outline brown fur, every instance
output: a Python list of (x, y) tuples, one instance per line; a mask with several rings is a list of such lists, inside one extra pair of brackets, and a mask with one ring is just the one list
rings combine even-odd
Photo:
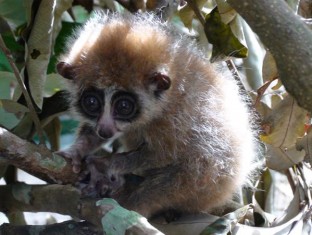
[[(92, 86), (108, 91), (118, 89), (137, 93), (141, 109), (140, 117), (128, 124), (115, 122), (116, 128), (124, 134), (119, 139), (124, 150), (130, 152), (117, 154), (112, 157), (108, 169), (101, 169), (111, 175), (137, 174), (145, 180), (130, 190), (121, 187), (112, 196), (125, 207), (136, 211), (147, 217), (164, 210), (173, 209), (188, 212), (210, 211), (228, 202), (238, 189), (247, 182), (255, 155), (254, 139), (246, 106), (239, 95), (237, 87), (233, 81), (219, 73), (215, 69), (189, 39), (183, 39), (170, 27), (159, 22), (150, 16), (131, 16), (105, 15), (101, 14), (88, 23), (78, 36), (73, 47), (61, 60), (70, 68), (73, 79), (69, 81), (74, 102), (79, 99), (80, 91)], [(160, 97), (155, 97), (154, 86), (150, 80), (151, 75), (156, 72), (164, 73), (170, 78), (171, 84), (170, 88), (161, 92)], [(71, 150), (63, 155), (73, 158), (74, 164), (81, 164), (76, 160), (77, 149), (79, 149), (79, 159), (94, 150), (94, 144), (90, 147), (79, 144), (88, 136), (81, 134)], [(88, 123), (93, 127), (97, 124), (82, 117), (82, 123)], [(135, 151), (142, 142), (146, 143), (140, 150)], [(96, 142), (97, 148), (102, 141)]]

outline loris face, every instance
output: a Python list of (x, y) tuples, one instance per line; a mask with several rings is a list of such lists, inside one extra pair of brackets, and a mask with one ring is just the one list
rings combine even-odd
[(141, 107), (136, 94), (126, 91), (118, 90), (111, 87), (104, 89), (99, 89), (94, 87), (90, 87), (82, 92), (80, 96), (75, 105), (82, 115), (95, 123), (95, 128), (96, 132), (101, 138), (105, 139), (109, 139), (115, 137), (120, 134), (133, 122), (140, 116), (140, 111)]
[(133, 27), (134, 22), (106, 19), (100, 19), (88, 22), (70, 47), (68, 52), (61, 60), (57, 66), (58, 72), (64, 77), (68, 79), (69, 87), (73, 100), (74, 109), (83, 117), (83, 120), (94, 126), (96, 133), (105, 140), (117, 137), (131, 127), (143, 124), (160, 115), (166, 99), (166, 94), (171, 86), (171, 79), (169, 74), (170, 50), (168, 38), (164, 32), (154, 29), (152, 25), (148, 27)]
[[(98, 84), (95, 82), (84, 84), (79, 90), (75, 81), (76, 77), (72, 78), (72, 90), (78, 90), (78, 92), (72, 92), (73, 105), (77, 113), (83, 117), (83, 121), (92, 125), (97, 135), (103, 139), (103, 140), (114, 139), (118, 137), (129, 128), (143, 125), (151, 120), (161, 113), (164, 93), (166, 91), (171, 87), (171, 80), (166, 74), (156, 72), (147, 76), (144, 81), (147, 84), (138, 87), (129, 85), (126, 87), (121, 85), (123, 83), (115, 83), (109, 86), (104, 86), (100, 79)], [(72, 66), (64, 62), (60, 62), (57, 67), (60, 74), (64, 76), (68, 75), (69, 70), (73, 69)], [(82, 86), (78, 81), (79, 86)], [(104, 78), (103, 80), (110, 80)]]

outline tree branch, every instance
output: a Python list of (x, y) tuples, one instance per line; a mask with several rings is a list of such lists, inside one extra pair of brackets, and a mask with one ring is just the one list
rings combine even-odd
[[(19, 212), (23, 211), (34, 212), (38, 212), (42, 211), (47, 212), (54, 212), (64, 214), (90, 222), (98, 228), (102, 228), (106, 231), (110, 231), (112, 224), (117, 227), (123, 227), (123, 222), (129, 226), (125, 228), (129, 233), (145, 235), (150, 234), (163, 234), (148, 223), (147, 220), (142, 217), (138, 214), (127, 210), (119, 206), (116, 202), (111, 199), (105, 199), (108, 201), (101, 201), (101, 204), (98, 203), (98, 199), (81, 198), (80, 191), (77, 189), (69, 185), (27, 185), (23, 183), (19, 183), (11, 185), (0, 186), (0, 202), (6, 202), (4, 203), (0, 203), (0, 211), (5, 212)], [(23, 227), (22, 228), (27, 230), (31, 228)], [(1, 233), (1, 229), (5, 229), (0, 227), (0, 235)], [(114, 210), (118, 212), (110, 212)]]
[(69, 159), (65, 159), (62, 157), (52, 153), (51, 151), (44, 146), (40, 145), (36, 145), (22, 139), (11, 133), (5, 129), (0, 127), (0, 161), (3, 161), (8, 164), (11, 164), (41, 179), (50, 183), (70, 184), (77, 183), (78, 175), (73, 173), (71, 164)]
[(102, 213), (97, 209), (96, 202), (99, 199), (80, 199), (81, 195), (79, 190), (69, 185), (29, 185), (22, 183), (18, 183), (16, 184), (0, 186), (0, 201), (5, 203), (0, 203), (0, 211), (5, 212), (9, 211), (12, 212), (53, 212), (66, 215), (69, 215), (76, 218), (84, 219), (95, 225), (100, 226), (100, 218), (102, 217)]
[(53, 235), (57, 234), (78, 235), (76, 234), (83, 235), (99, 235), (104, 233), (99, 229), (93, 225), (87, 222), (85, 222), (65, 221), (67, 222), (53, 224), (49, 225), (27, 225), (19, 226), (7, 224), (4, 224), (0, 226), (0, 234), (13, 235), (20, 234), (18, 235), (34, 234), (38, 234)]
[(312, 67), (312, 32), (292, 11), (283, 0), (260, 1), (248, 0), (228, 0), (228, 2), (246, 21), (265, 45), (271, 52), (275, 58), (281, 81), (289, 93), (297, 100), (298, 104), (309, 111), (312, 111), (312, 79), (311, 75)]

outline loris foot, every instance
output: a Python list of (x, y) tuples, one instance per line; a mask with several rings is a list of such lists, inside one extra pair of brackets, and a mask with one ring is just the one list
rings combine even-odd
[(123, 186), (125, 181), (124, 176), (116, 172), (112, 173), (109, 169), (110, 159), (105, 157), (92, 156), (88, 156), (86, 160), (87, 168), (86, 172), (83, 172), (84, 175), (89, 174), (90, 178), (88, 185), (82, 188), (82, 193), (84, 196), (99, 197), (111, 197), (119, 191)]

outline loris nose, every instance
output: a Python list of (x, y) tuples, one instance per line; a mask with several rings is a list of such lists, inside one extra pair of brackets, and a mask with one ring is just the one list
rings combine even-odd
[(111, 129), (106, 128), (102, 129), (104, 128), (100, 128), (98, 131), (98, 135), (104, 139), (108, 139), (112, 137), (113, 137), (114, 133)]

